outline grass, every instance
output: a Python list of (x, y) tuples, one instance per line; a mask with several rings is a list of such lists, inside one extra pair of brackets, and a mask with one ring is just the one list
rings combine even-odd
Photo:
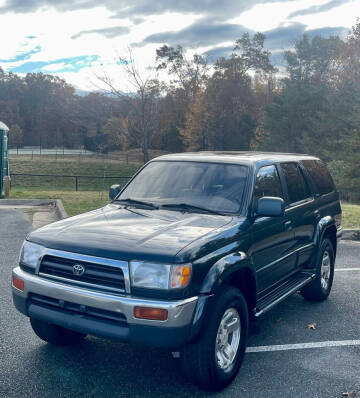
[(351, 204), (342, 202), (341, 207), (342, 205), (342, 226), (346, 229), (360, 229), (360, 205)]
[(81, 192), (63, 191), (41, 190), (29, 190), (13, 189), (11, 192), (11, 198), (41, 199), (52, 199), (56, 198), (61, 199), (65, 209), (68, 215), (71, 216), (75, 215), (101, 207), (107, 204), (109, 201), (107, 192), (85, 191)]
[[(88, 158), (79, 160), (77, 157), (58, 160), (51, 158), (33, 159), (26, 157), (15, 156), (10, 159), (10, 171), (12, 175), (12, 188), (19, 189), (29, 189), (58, 191), (75, 190), (76, 186), (76, 179), (73, 177), (61, 177), (61, 175), (74, 176), (74, 175), (91, 176), (87, 178), (83, 177), (78, 178), (77, 183), (79, 191), (107, 191), (109, 186), (116, 183), (123, 185), (128, 179), (142, 165), (138, 163), (127, 164), (111, 160), (94, 159)], [(54, 177), (23, 176), (17, 176), (13, 174), (25, 174), (50, 175)], [(92, 177), (101, 177), (99, 178), (90, 178)]]

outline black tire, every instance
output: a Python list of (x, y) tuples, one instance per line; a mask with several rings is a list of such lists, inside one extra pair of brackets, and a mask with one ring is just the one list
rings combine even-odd
[[(238, 373), (244, 357), (249, 323), (247, 304), (242, 294), (238, 289), (228, 286), (224, 286), (216, 297), (216, 301), (210, 310), (207, 312), (204, 324), (204, 329), (200, 339), (183, 347), (180, 358), (183, 372), (187, 378), (202, 388), (214, 391), (221, 390), (231, 383)], [(215, 348), (218, 330), (221, 321), (226, 311), (233, 308), (237, 310), (240, 320), (241, 327), (240, 334), (240, 340), (236, 354), (230, 367), (225, 371), (219, 366), (215, 357)]]
[[(309, 284), (302, 288), (301, 293), (304, 298), (310, 301), (322, 301), (326, 300), (330, 293), (332, 287), (334, 275), (334, 266), (335, 260), (334, 251), (332, 243), (329, 239), (325, 238), (321, 243), (320, 247), (317, 254), (316, 271), (316, 276)], [(328, 253), (329, 261), (330, 273), (327, 284), (326, 289), (322, 283), (322, 263), (325, 253)]]
[(52, 324), (44, 322), (40, 320), (34, 318), (30, 318), (30, 322), (33, 330), (38, 337), (43, 340), (53, 345), (60, 346), (70, 345), (74, 345), (79, 343), (85, 338), (86, 334), (81, 333), (69, 330), (59, 326)]

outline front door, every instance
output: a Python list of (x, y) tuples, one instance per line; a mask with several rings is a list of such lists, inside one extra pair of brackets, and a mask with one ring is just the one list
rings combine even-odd
[[(286, 213), (281, 217), (260, 217), (255, 219), (252, 228), (252, 246), (250, 250), (250, 254), (256, 267), (259, 292), (264, 292), (268, 289), (288, 276), (294, 268), (296, 263), (296, 257), (293, 253), (295, 241), (294, 232), (292, 228), (291, 218)], [(273, 165), (261, 167), (257, 173), (253, 195), (253, 206), (255, 207), (259, 198), (264, 196), (268, 196), (284, 198), (278, 173), (277, 167)]]

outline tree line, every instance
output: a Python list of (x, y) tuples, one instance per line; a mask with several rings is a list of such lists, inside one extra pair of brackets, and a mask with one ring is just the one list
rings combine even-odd
[[(156, 50), (156, 63), (149, 68), (150, 73), (146, 76), (138, 70), (130, 52), (125, 59), (120, 59), (119, 68), (123, 68), (133, 88), (132, 94), (125, 94), (117, 88), (113, 80), (105, 75), (97, 77), (103, 91), (89, 93), (84, 96), (77, 95), (74, 88), (58, 77), (39, 73), (30, 73), (23, 77), (0, 70), (0, 119), (11, 127), (11, 145), (41, 145), (45, 147), (82, 147), (103, 152), (136, 148), (142, 148), (145, 162), (149, 157), (149, 148), (168, 151), (229, 150), (264, 150), (308, 153), (320, 156), (329, 164), (341, 189), (360, 192), (360, 24), (358, 21), (345, 39), (335, 36), (329, 38), (301, 36), (290, 50), (284, 52), (284, 67), (276, 68), (271, 61), (271, 54), (265, 47), (266, 37), (260, 33), (253, 35), (245, 34), (235, 41), (232, 53), (211, 64), (205, 55), (197, 54), (190, 56), (184, 47), (163, 45)], [(163, 80), (164, 73), (169, 77)]]

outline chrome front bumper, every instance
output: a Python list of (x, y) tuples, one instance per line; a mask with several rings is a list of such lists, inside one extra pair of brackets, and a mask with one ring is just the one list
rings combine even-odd
[[(191, 324), (198, 299), (197, 296), (180, 300), (157, 300), (136, 298), (124, 295), (123, 296), (95, 291), (81, 287), (74, 286), (42, 278), (35, 274), (31, 274), (23, 271), (18, 267), (13, 270), (13, 276), (14, 276), (24, 281), (24, 292), (12, 286), (12, 289), (15, 303), (23, 302), (23, 309), (20, 305), (16, 305), (17, 309), (29, 317), (26, 304), (31, 293), (85, 306), (94, 307), (99, 309), (124, 314), (128, 325), (142, 325), (163, 328), (180, 328), (185, 327)], [(140, 319), (134, 317), (134, 307), (136, 306), (166, 309), (168, 312), (168, 319), (163, 321)]]

